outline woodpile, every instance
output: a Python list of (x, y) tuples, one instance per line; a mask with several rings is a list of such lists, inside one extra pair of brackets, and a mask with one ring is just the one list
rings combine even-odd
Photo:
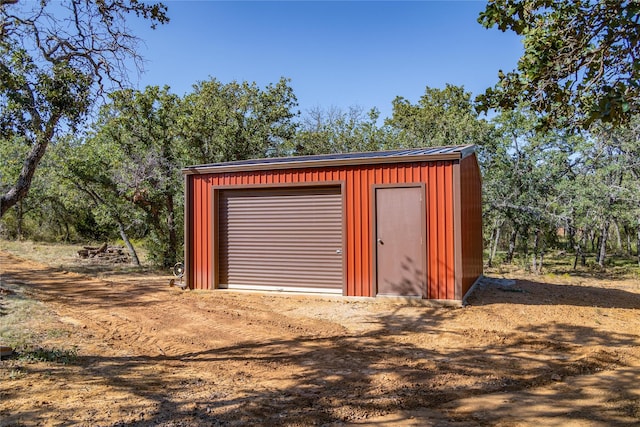
[(120, 246), (112, 246), (105, 243), (98, 247), (92, 247), (86, 246), (82, 249), (77, 251), (78, 257), (84, 259), (94, 262), (117, 264), (118, 263), (130, 263), (131, 261), (130, 255), (126, 252), (125, 248)]

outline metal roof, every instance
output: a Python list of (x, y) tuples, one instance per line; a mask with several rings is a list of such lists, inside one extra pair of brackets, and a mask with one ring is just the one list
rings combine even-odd
[(365, 152), (288, 157), (255, 159), (191, 166), (182, 169), (183, 174), (217, 173), (243, 171), (260, 171), (264, 170), (318, 167), (344, 166), (370, 164), (415, 162), (447, 160), (459, 160), (475, 152), (475, 145), (465, 145), (463, 146), (444, 146), (436, 147), (403, 149), (373, 152)]

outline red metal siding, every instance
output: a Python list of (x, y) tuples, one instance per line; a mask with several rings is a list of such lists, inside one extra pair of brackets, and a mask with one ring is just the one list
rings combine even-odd
[(462, 245), (462, 291), (460, 295), (464, 296), (483, 271), (482, 209), (481, 176), (475, 155), (462, 159), (460, 166), (461, 215)]
[(210, 287), (211, 255), (211, 243), (210, 214), (211, 210), (210, 189), (211, 176), (189, 176), (189, 185), (191, 192), (190, 199), (192, 203), (192, 209), (189, 209), (190, 223), (193, 225), (187, 228), (190, 234), (189, 241), (191, 252), (191, 258), (188, 262), (188, 267), (189, 283), (196, 289), (206, 289)]
[(372, 296), (372, 269), (371, 238), (372, 218), (370, 189), (373, 184), (388, 184), (426, 182), (427, 190), (426, 224), (427, 230), (428, 298), (445, 299), (454, 299), (454, 281), (453, 204), (451, 193), (453, 189), (453, 164), (449, 161), (399, 164), (277, 170), (262, 172), (244, 172), (192, 175), (188, 175), (188, 191), (192, 192), (192, 209), (187, 209), (188, 220), (191, 226), (187, 227), (188, 237), (188, 284), (195, 289), (213, 289), (211, 211), (212, 207), (211, 192), (212, 187), (233, 185), (278, 184), (292, 184), (313, 182), (340, 181), (345, 182), (345, 246), (346, 294), (352, 296)]

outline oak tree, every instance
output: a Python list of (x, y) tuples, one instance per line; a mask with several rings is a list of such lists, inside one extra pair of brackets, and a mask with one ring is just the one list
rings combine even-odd
[(463, 87), (447, 84), (444, 89), (426, 87), (425, 91), (416, 104), (402, 97), (397, 97), (393, 102), (393, 108), (392, 117), (386, 120), (386, 124), (398, 131), (398, 140), (404, 147), (425, 147), (450, 145), (483, 144), (487, 139), (490, 130), (485, 120), (476, 112), (475, 105), (470, 92), (465, 91)]
[(11, 182), (0, 176), (0, 217), (27, 194), (36, 170), (49, 145), (63, 129), (72, 129), (80, 124), (98, 96), (111, 88), (124, 86), (128, 81), (128, 66), (140, 66), (141, 59), (136, 49), (138, 40), (127, 27), (127, 16), (132, 15), (149, 20), (152, 26), (168, 22), (165, 5), (158, 3), (146, 3), (135, 0), (70, 0), (56, 1), (0, 0), (0, 138), (12, 141), (18, 137), (28, 148), (18, 175)]
[(515, 70), (507, 72), (499, 71), (499, 82), (478, 98), (483, 109), (512, 109), (525, 99), (541, 117), (541, 124), (547, 128), (563, 126), (588, 128), (592, 123), (600, 121), (616, 124), (628, 123), (632, 116), (640, 111), (640, 2), (636, 0), (490, 0), (484, 12), (480, 14), (478, 21), (487, 28), (496, 27), (502, 31), (512, 31), (521, 36), (524, 44), (524, 52)]

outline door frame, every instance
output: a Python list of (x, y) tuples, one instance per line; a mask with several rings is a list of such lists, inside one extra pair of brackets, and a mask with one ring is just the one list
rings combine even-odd
[(292, 190), (308, 188), (339, 188), (341, 200), (341, 213), (342, 219), (341, 224), (342, 240), (341, 244), (342, 282), (342, 296), (347, 295), (346, 247), (347, 218), (346, 217), (346, 184), (344, 180), (332, 180), (328, 181), (319, 181), (284, 183), (246, 184), (214, 185), (210, 189), (211, 198), (210, 237), (211, 245), (210, 264), (212, 268), (209, 273), (212, 286), (212, 289), (220, 289), (219, 258), (220, 253), (219, 230), (220, 226), (219, 207), (220, 194), (225, 191), (246, 190)]
[(423, 241), (421, 258), (423, 271), (422, 278), (424, 285), (422, 299), (428, 298), (428, 274), (427, 270), (428, 266), (428, 239), (427, 222), (428, 224), (427, 211), (426, 183), (422, 182), (414, 183), (376, 184), (371, 185), (370, 194), (371, 205), (370, 208), (372, 218), (370, 227), (371, 241), (371, 252), (372, 256), (371, 263), (371, 275), (372, 279), (371, 288), (371, 296), (377, 297), (378, 270), (377, 220), (377, 189), (408, 188), (420, 188), (422, 200), (421, 208), (421, 236)]

